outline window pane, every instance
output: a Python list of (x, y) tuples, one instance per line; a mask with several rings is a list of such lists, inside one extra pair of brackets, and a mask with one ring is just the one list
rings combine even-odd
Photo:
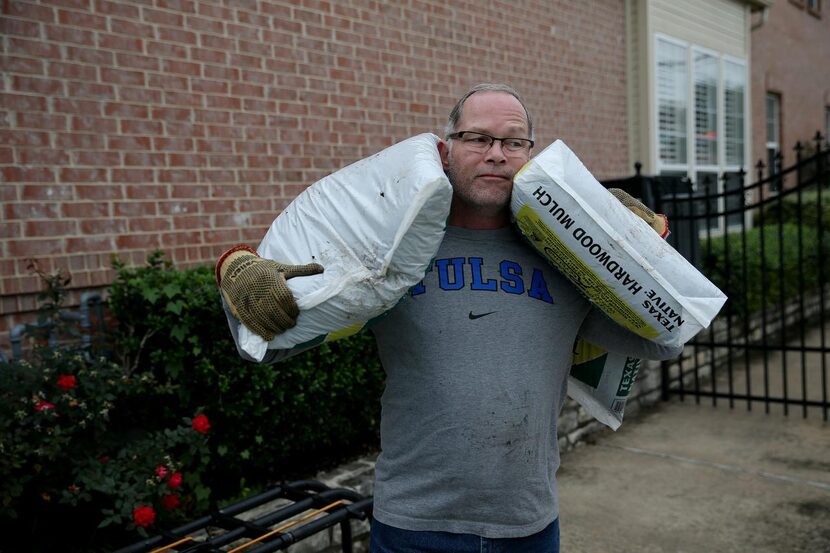
[(768, 145), (774, 145), (776, 149), (780, 142), (779, 126), (780, 118), (780, 95), (773, 93), (767, 93), (766, 100), (766, 113), (767, 141)]
[(733, 173), (724, 173), (725, 210), (737, 210), (738, 212), (727, 215), (727, 225), (732, 226), (737, 226), (742, 224), (743, 216), (744, 196), (742, 179), (740, 174), (732, 172)]
[(718, 63), (716, 57), (701, 53), (696, 53), (694, 65), (695, 130), (695, 150), (697, 164), (717, 165), (717, 105)]
[(687, 127), (688, 93), (687, 60), (686, 47), (659, 40), (657, 46), (657, 88), (659, 155), (661, 163), (685, 164), (687, 160)]
[(715, 231), (720, 228), (719, 222), (718, 197), (717, 195), (719, 190), (718, 181), (718, 174), (714, 172), (697, 172), (696, 177), (697, 195), (701, 197), (708, 196), (712, 196), (706, 199), (701, 199), (696, 202), (696, 214), (707, 216), (701, 222), (700, 228), (702, 230), (708, 227)]
[(746, 71), (745, 66), (726, 61), (724, 61), (724, 124), (725, 162), (728, 165), (744, 166), (744, 104), (746, 80)]

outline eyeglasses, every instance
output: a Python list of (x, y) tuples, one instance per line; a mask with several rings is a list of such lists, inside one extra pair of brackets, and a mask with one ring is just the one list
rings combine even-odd
[(447, 138), (460, 141), (467, 148), (471, 150), (483, 153), (489, 150), (496, 141), (500, 141), (503, 151), (509, 154), (519, 154), (526, 153), (534, 146), (534, 141), (529, 139), (509, 137), (499, 138), (483, 133), (468, 131), (460, 131), (448, 135)]

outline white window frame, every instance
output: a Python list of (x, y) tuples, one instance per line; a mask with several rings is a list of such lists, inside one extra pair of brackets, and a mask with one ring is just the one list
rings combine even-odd
[[(719, 52), (660, 33), (654, 33), (653, 48), (654, 99), (653, 114), (655, 125), (653, 125), (653, 152), (656, 174), (673, 173), (685, 173), (697, 186), (696, 179), (698, 172), (711, 172), (717, 174), (716, 191), (723, 192), (723, 173), (739, 172), (742, 167), (738, 165), (727, 165), (725, 157), (725, 98), (724, 65), (725, 61), (744, 67), (743, 128), (743, 170), (749, 174), (748, 166), (750, 141), (748, 131), (750, 107), (749, 94), (750, 78), (747, 60)], [(687, 85), (686, 158), (687, 164), (664, 163), (660, 157), (660, 141), (657, 60), (661, 41), (683, 47), (686, 51)], [(716, 135), (717, 139), (716, 164), (698, 164), (696, 150), (694, 62), (696, 52), (716, 57), (718, 70)], [(701, 236), (722, 234), (727, 228), (725, 217), (719, 217), (715, 225), (701, 230)], [(725, 202), (724, 198), (718, 198), (717, 211), (723, 211)], [(748, 212), (744, 218), (744, 223), (748, 228), (752, 222)], [(729, 229), (740, 228), (740, 223), (733, 222), (728, 225)]]

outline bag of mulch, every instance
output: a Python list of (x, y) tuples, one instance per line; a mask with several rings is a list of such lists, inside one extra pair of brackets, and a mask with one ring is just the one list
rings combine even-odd
[(578, 403), (591, 415), (600, 422), (616, 431), (622, 423), (626, 403), (641, 366), (642, 360), (620, 354), (609, 352), (582, 339), (578, 339), (574, 348), (573, 363), (569, 371), (567, 394)]
[[(562, 141), (556, 141), (526, 164), (514, 180), (511, 210), (522, 233), (531, 244), (581, 290), (588, 299), (619, 324), (652, 341), (669, 346), (682, 345), (710, 324), (726, 301), (725, 295), (642, 220), (632, 213), (594, 178), (577, 157)], [(568, 381), (568, 394), (597, 420), (616, 430), (622, 422), (625, 404), (640, 367), (640, 360), (606, 351), (578, 338)]]
[(443, 170), (437, 147), (439, 137), (427, 133), (410, 138), (344, 168), (316, 182), (294, 199), (274, 221), (257, 249), (261, 257), (289, 264), (320, 263), (326, 269), (322, 274), (287, 280), (300, 311), (296, 326), (268, 342), (242, 326), (239, 333), (239, 346), (256, 360), (262, 360), (267, 349), (298, 350), (356, 333), (372, 320), (388, 311), (423, 277), (443, 238), (453, 191)]
[(655, 233), (649, 225), (632, 213), (597, 181), (568, 147), (558, 140), (522, 167), (514, 180), (511, 208), (519, 228), (531, 244), (581, 290), (590, 301), (619, 324), (660, 345), (677, 346), (684, 344), (710, 323), (726, 301), (726, 296), (688, 261)]

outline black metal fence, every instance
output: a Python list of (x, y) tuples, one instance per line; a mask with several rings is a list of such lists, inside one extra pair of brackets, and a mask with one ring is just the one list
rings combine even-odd
[(793, 163), (786, 168), (780, 153), (770, 169), (759, 161), (752, 176), (742, 171), (701, 177), (696, 183), (687, 179), (638, 177), (604, 184), (626, 188), (669, 217), (671, 232), (669, 242), (727, 294), (728, 301), (712, 325), (687, 344), (682, 359), (663, 364), (663, 397), (674, 395), (736, 406), (736, 402), (745, 402), (747, 410), (762, 405), (766, 412), (780, 410), (787, 415), (794, 407), (806, 418), (811, 411), (828, 421), (828, 331), (825, 327), (827, 304), (827, 281), (830, 274), (830, 159), (830, 146), (818, 132), (811, 143), (795, 145)]

